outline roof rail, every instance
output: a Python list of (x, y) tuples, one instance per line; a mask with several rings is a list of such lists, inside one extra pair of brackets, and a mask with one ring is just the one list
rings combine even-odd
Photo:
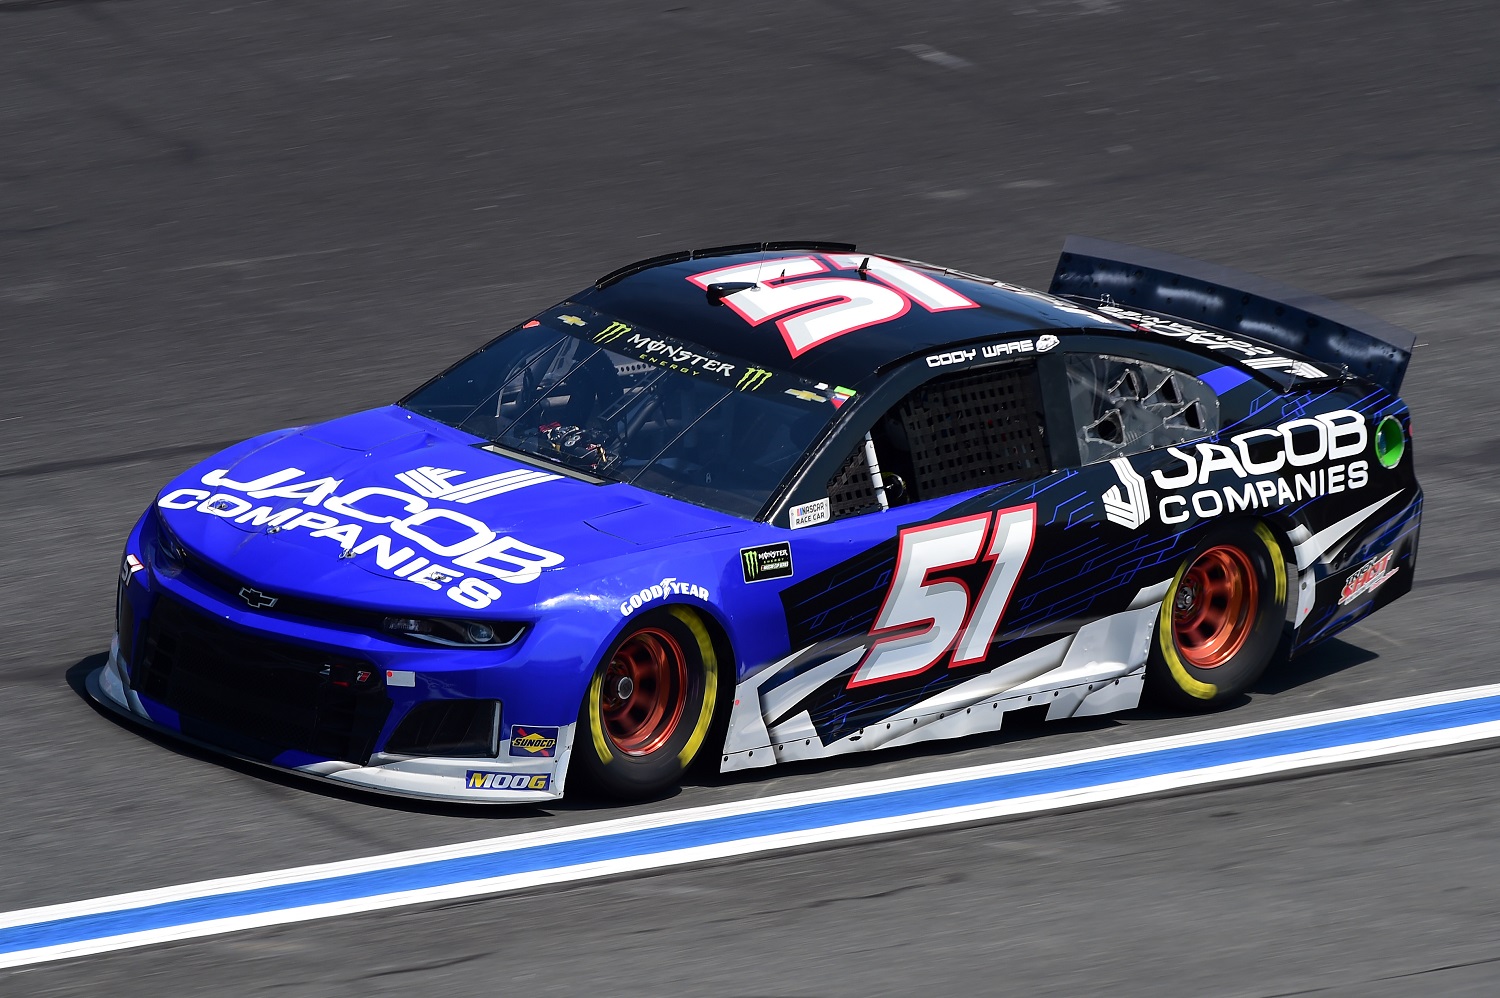
[(682, 251), (650, 257), (622, 267), (603, 276), (594, 282), (595, 289), (602, 289), (629, 276), (652, 268), (699, 258), (733, 255), (757, 252), (773, 252), (799, 250), (829, 252), (854, 252), (857, 248), (855, 244), (822, 240), (789, 240), (738, 244)]

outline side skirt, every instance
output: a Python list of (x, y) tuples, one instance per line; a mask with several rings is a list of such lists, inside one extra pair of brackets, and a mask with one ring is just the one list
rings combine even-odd
[(780, 715), (779, 705), (829, 681), (835, 681), (861, 657), (861, 645), (763, 694), (760, 688), (772, 677), (795, 665), (810, 649), (802, 649), (741, 682), (737, 687), (721, 762), (721, 772), (763, 767), (782, 762), (824, 759), (839, 755), (1001, 730), (1007, 712), (1047, 704), (1047, 720), (1112, 713), (1139, 705), (1146, 661), (1166, 583), (1143, 590), (1127, 610), (1088, 623), (1075, 632), (834, 741), (824, 743), (805, 710), (768, 728), (767, 719)]

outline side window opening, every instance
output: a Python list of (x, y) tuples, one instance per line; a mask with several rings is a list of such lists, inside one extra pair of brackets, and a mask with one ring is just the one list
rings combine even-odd
[(1219, 422), (1218, 398), (1205, 383), (1182, 372), (1134, 359), (1104, 355), (1070, 354), (1065, 360), (1070, 402), (1078, 431), (1081, 463), (1087, 464), (1141, 452), (1201, 437), (1217, 431)]
[[(864, 443), (862, 438), (854, 447), (837, 472), (829, 479), (827, 491), (830, 501), (830, 515), (834, 519), (876, 511), (882, 508), (876, 493)], [(887, 490), (888, 501), (891, 491)]]
[(1011, 481), (1028, 480), (1049, 473), (1051, 462), (1046, 440), (1039, 377), (1034, 363), (1019, 363), (967, 371), (934, 379), (912, 391), (879, 419), (869, 433), (880, 471), (878, 490), (864, 440), (857, 441), (827, 486), (833, 519), (881, 510), (880, 491), (890, 507)]

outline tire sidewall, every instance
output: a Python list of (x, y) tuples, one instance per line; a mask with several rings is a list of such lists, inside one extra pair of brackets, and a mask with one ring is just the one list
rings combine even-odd
[[(1261, 677), (1281, 641), (1286, 609), (1288, 576), (1283, 550), (1274, 532), (1262, 522), (1243, 520), (1215, 525), (1204, 533), (1191, 553), (1182, 561), (1161, 603), (1146, 669), (1146, 691), (1155, 700), (1171, 707), (1199, 710), (1211, 709), (1243, 694)], [(1253, 626), (1243, 645), (1228, 662), (1211, 669), (1194, 667), (1179, 653), (1172, 627), (1172, 608), (1179, 586), (1188, 568), (1208, 549), (1223, 545), (1232, 545), (1246, 554), (1257, 577), (1258, 598)]]
[[(675, 785), (706, 743), (719, 698), (716, 656), (712, 639), (701, 617), (689, 607), (669, 606), (639, 617), (611, 643), (595, 668), (580, 708), (570, 779), (576, 779), (588, 789), (609, 797), (633, 799), (649, 796)], [(615, 745), (605, 729), (601, 707), (603, 680), (613, 656), (634, 634), (649, 627), (670, 633), (683, 652), (687, 674), (687, 690), (683, 713), (670, 739), (662, 747), (644, 756), (626, 755)]]

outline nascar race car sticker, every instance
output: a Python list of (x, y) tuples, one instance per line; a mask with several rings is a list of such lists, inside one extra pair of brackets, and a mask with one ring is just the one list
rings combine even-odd
[(814, 501), (794, 506), (789, 510), (789, 525), (791, 529), (795, 529), (829, 521), (831, 517), (831, 501), (829, 497), (823, 497)]
[[(685, 279), (707, 292), (711, 285), (742, 284), (746, 286), (717, 299), (754, 327), (773, 320), (793, 358), (821, 344), (861, 328), (893, 320), (907, 313), (914, 304), (930, 312), (979, 307), (977, 303), (937, 280), (894, 261), (868, 255), (836, 253), (790, 257), (722, 267), (689, 276)], [(855, 278), (825, 276), (831, 272), (855, 271)]]
[[(503, 476), (490, 476), (461, 485), (452, 482), (461, 472), (431, 468), (414, 469), (396, 476), (413, 492), (371, 485), (336, 495), (343, 480), (328, 478), (302, 480), (303, 470), (289, 467), (244, 483), (227, 478), (228, 469), (213, 470), (202, 477), (202, 484), (227, 492), (179, 487), (156, 501), (161, 508), (196, 511), (273, 532), (307, 529), (310, 537), (325, 538), (342, 548), (341, 558), (364, 558), (395, 577), (439, 591), (466, 608), (483, 609), (501, 596), (500, 587), (480, 575), (516, 585), (536, 580), (542, 570), (563, 563), (563, 555), (499, 534), (468, 514), (431, 505), (431, 500), (467, 502), (538, 482), (497, 481)], [(298, 499), (301, 504), (275, 508), (281, 504), (256, 505), (248, 499)], [(441, 521), (444, 540), (437, 539), (422, 528)], [(379, 526), (391, 532), (363, 535)], [(411, 542), (428, 553), (418, 556)], [(319, 506), (337, 516), (307, 508)]]
[[(1147, 497), (1146, 480), (1124, 457), (1110, 461), (1121, 483), (1105, 491), (1101, 499), (1109, 521), (1133, 530), (1150, 520), (1154, 512), (1163, 524), (1184, 523), (1195, 514), (1202, 520), (1237, 511), (1275, 508), (1321, 496), (1362, 489), (1370, 482), (1368, 460), (1345, 461), (1364, 452), (1369, 439), (1366, 416), (1347, 408), (1235, 434), (1225, 443), (1196, 443), (1190, 451), (1175, 447), (1164, 448), (1175, 464), (1151, 471), (1151, 481), (1164, 493), (1153, 508)], [(1204, 488), (1215, 472), (1229, 472), (1244, 484)]]

